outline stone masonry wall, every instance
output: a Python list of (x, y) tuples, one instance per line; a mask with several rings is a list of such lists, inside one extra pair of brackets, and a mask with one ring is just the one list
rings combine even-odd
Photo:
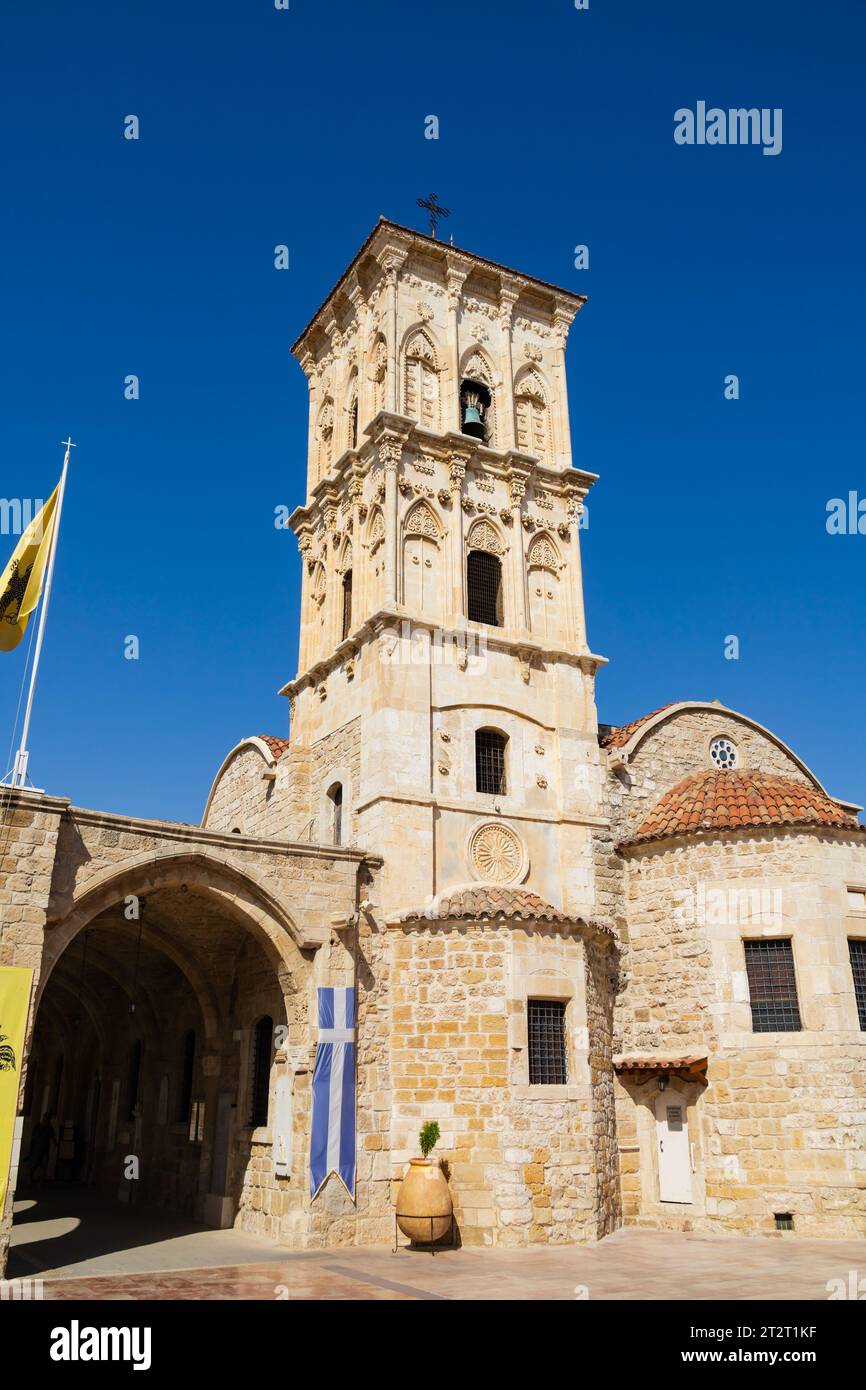
[[(705, 1228), (773, 1230), (775, 1212), (792, 1212), (799, 1233), (840, 1237), (866, 1234), (866, 1036), (858, 1024), (847, 939), (866, 935), (864, 914), (851, 913), (846, 887), (866, 882), (866, 846), (858, 835), (793, 831), (740, 832), (647, 846), (627, 852), (628, 989), (618, 1008), (616, 1052), (657, 1056), (708, 1055), (707, 1087), (694, 1086), (689, 1103), (689, 1131), (699, 1160), (694, 1205), (680, 1210), (658, 1202), (652, 1084), (619, 1086), (619, 1128), (626, 1218), (654, 1225), (686, 1223)], [(792, 941), (802, 1028), (798, 1032), (754, 1033), (742, 940), (779, 937)]]

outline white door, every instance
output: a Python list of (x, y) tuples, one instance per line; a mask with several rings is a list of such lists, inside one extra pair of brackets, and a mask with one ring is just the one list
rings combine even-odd
[(677, 1092), (666, 1090), (658, 1095), (656, 1102), (656, 1122), (660, 1197), (661, 1201), (691, 1203), (692, 1195), (690, 1149), (685, 1098)]

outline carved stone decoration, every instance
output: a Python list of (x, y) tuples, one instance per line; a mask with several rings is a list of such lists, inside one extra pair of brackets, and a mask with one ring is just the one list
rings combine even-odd
[(471, 527), (467, 540), (468, 549), (487, 551), (500, 556), (504, 553), (504, 546), (495, 528), (487, 520), (479, 520)]
[(414, 495), (414, 490), (411, 481), (405, 477), (401, 477), (398, 481), (398, 488), (402, 495), (407, 496)]
[(526, 483), (524, 477), (509, 477), (508, 485), (509, 489), (509, 495), (512, 507), (519, 507), (525, 495), (526, 489)]
[(545, 753), (545, 749), (543, 745), (537, 744), (535, 747), (535, 753), (539, 756), (544, 756)]
[(380, 441), (378, 448), (380, 462), (387, 469), (396, 469), (402, 459), (403, 445), (401, 440), (387, 437)]
[(541, 362), (543, 354), (542, 348), (538, 345), (531, 343), (524, 343), (524, 355), (528, 360), (536, 362)]
[(499, 515), (501, 520), (505, 525), (510, 526), (513, 524), (513, 515), (510, 509), (504, 508), (500, 510)]
[(470, 834), (468, 844), (468, 860), (470, 869), (475, 876), (483, 881), (504, 884), (519, 882), (525, 875), (527, 864), (527, 855), (524, 843), (513, 829), (506, 824), (497, 821), (481, 823)]
[(559, 567), (559, 558), (552, 543), (547, 535), (542, 533), (535, 537), (529, 547), (528, 558), (529, 565), (541, 567), (556, 571)]
[(539, 774), (536, 778), (536, 782), (538, 787), (543, 790), (547, 788), (548, 784), (547, 780), (544, 776)]
[(475, 501), (468, 494), (461, 497), (461, 505), (463, 510), (468, 514), (474, 513), (476, 506)]
[(441, 529), (435, 516), (425, 501), (414, 504), (406, 519), (404, 530), (406, 535), (419, 535), (427, 537), (438, 543), (441, 538)]
[(558, 534), (563, 541), (568, 542), (570, 538), (570, 529), (566, 522), (560, 522), (557, 527)]
[(522, 525), (526, 531), (531, 531), (535, 529), (536, 521), (530, 514), (525, 513), (522, 517)]
[(433, 317), (433, 310), (431, 305), (427, 301), (417, 300), (416, 307), (419, 317), (422, 322), (429, 322)]
[(462, 485), (466, 470), (465, 462), (454, 462), (450, 463), (449, 472), (449, 480), (452, 490), (459, 491)]
[(369, 538), (369, 542), (371, 550), (375, 551), (378, 545), (384, 541), (386, 533), (384, 517), (381, 511), (377, 511), (370, 525)]
[(444, 487), (439, 489), (438, 493), (436, 495), (439, 502), (443, 507), (451, 505), (451, 494)]
[(351, 682), (354, 678), (355, 674), (355, 657), (348, 659), (345, 666), (345, 673), (347, 682)]

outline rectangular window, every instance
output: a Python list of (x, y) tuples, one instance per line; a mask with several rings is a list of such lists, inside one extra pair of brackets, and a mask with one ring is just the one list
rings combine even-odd
[(862, 890), (849, 888), (847, 891), (847, 906), (849, 911), (856, 912), (862, 912), (866, 911), (866, 891)]
[(849, 939), (849, 953), (860, 1028), (866, 1031), (866, 939)]
[(353, 590), (352, 571), (348, 569), (343, 578), (342, 594), (343, 600), (342, 607), (341, 640), (345, 640), (351, 631), (352, 623), (352, 594)]
[(494, 730), (478, 730), (475, 735), (476, 789), (479, 793), (500, 796), (506, 794), (505, 766), (505, 737)]
[(530, 1084), (564, 1084), (568, 1081), (565, 1026), (565, 1003), (560, 1001), (528, 1000), (528, 1032), (529, 1076)]
[(791, 939), (762, 939), (744, 941), (744, 947), (754, 1032), (800, 1031), (802, 1027), (798, 1002)]
[(472, 550), (467, 557), (467, 588), (468, 616), (470, 620), (493, 626), (503, 625), (502, 570), (499, 556), (483, 551)]

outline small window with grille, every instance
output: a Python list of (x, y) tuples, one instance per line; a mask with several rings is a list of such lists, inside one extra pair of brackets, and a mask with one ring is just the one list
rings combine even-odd
[(505, 752), (507, 741), (505, 735), (491, 729), (478, 729), (475, 736), (476, 791), (484, 794), (501, 795), (506, 794)]
[(499, 557), (486, 551), (471, 550), (467, 559), (467, 608), (469, 620), (496, 626), (503, 626), (502, 566)]
[(352, 621), (352, 570), (348, 569), (343, 577), (342, 588), (342, 611), (341, 640), (345, 640), (351, 631)]
[(762, 939), (744, 941), (744, 947), (754, 1032), (800, 1031), (802, 1027), (799, 1008), (791, 939)]
[(849, 939), (849, 954), (854, 984), (854, 988), (860, 1028), (866, 1031), (866, 939)]
[(529, 1078), (530, 1084), (566, 1084), (568, 1079), (565, 1026), (565, 1002), (529, 999), (528, 1004), (528, 1034)]
[(266, 1126), (268, 1122), (270, 1081), (273, 1039), (273, 1021), (268, 1015), (258, 1020), (253, 1031), (252, 1048), (252, 1063), (250, 1125), (254, 1127)]

